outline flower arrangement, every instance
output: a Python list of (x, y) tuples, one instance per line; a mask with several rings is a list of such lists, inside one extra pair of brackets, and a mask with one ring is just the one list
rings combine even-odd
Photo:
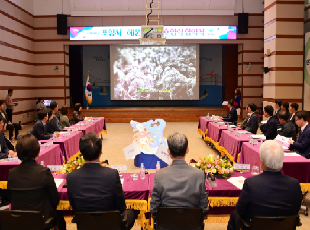
[(226, 178), (231, 176), (231, 171), (232, 173), (234, 169), (233, 164), (230, 163), (230, 161), (224, 159), (220, 159), (218, 155), (216, 159), (213, 158), (213, 155), (209, 155), (211, 156), (205, 157), (203, 158), (199, 157), (198, 161), (195, 165), (196, 168), (200, 169), (206, 173), (207, 175), (210, 171), (214, 175), (220, 175), (221, 177), (226, 179)]
[[(85, 164), (85, 160), (84, 160), (83, 156), (78, 156), (76, 160), (70, 161), (65, 164), (63, 164), (62, 173), (63, 174), (68, 174), (80, 168)], [(108, 160), (104, 160), (106, 161), (101, 161), (99, 162), (101, 166), (108, 167)]]

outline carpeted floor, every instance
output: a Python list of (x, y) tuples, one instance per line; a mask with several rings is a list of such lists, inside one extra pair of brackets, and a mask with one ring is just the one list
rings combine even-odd
[[(126, 161), (122, 149), (133, 142), (133, 130), (129, 123), (109, 123), (107, 126), (108, 135), (104, 134), (103, 147), (103, 153), (100, 160), (108, 159), (110, 165), (127, 165), (128, 171), (130, 173), (135, 172), (139, 172), (139, 169), (134, 166), (133, 160)], [(167, 138), (170, 133), (174, 131), (181, 131), (187, 136), (189, 143), (189, 152), (186, 158), (187, 163), (191, 159), (196, 159), (200, 156), (202, 157), (211, 154), (218, 155), (215, 150), (210, 148), (197, 132), (198, 121), (196, 122), (168, 122), (164, 132), (164, 137)], [(227, 223), (229, 219), (229, 216), (211, 217), (206, 221), (205, 229), (219, 230), (223, 230), (227, 228)], [(310, 230), (310, 217), (306, 217), (303, 215), (303, 211), (300, 211), (300, 217), (303, 225), (297, 229), (302, 230)], [(76, 225), (71, 223), (71, 217), (66, 217), (67, 227), (68, 230), (76, 230)], [(20, 132), (24, 135), (27, 131), (32, 129), (32, 125), (28, 125)], [(310, 196), (307, 196), (305, 201), (308, 207), (310, 207)], [(142, 228), (138, 224), (132, 229), (139, 230)], [(155, 172), (155, 170), (149, 170), (149, 172)]]

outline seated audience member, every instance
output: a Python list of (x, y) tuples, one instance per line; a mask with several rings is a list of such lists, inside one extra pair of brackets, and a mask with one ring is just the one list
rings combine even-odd
[(68, 106), (63, 106), (61, 110), (60, 123), (63, 129), (66, 127), (70, 127), (70, 121), (68, 117), (67, 116), (67, 115), (69, 111), (69, 110)]
[(290, 117), (290, 122), (291, 120), (294, 125), (295, 125), (296, 129), (296, 133), (298, 133), (298, 126), (295, 121), (295, 115), (298, 110), (299, 106), (297, 103), (292, 103), (290, 106), (290, 114), (291, 112)]
[[(251, 115), (250, 113), (247, 113), (247, 115), (245, 119), (240, 123), (237, 123), (237, 126), (241, 128), (243, 130), (245, 130), (247, 126), (248, 121)], [(246, 107), (246, 112), (248, 109), (248, 107)]]
[(295, 116), (296, 124), (301, 128), (298, 139), (298, 141), (291, 140), (290, 144), (290, 148), (293, 149), (295, 149), (296, 152), (301, 155), (308, 159), (310, 159), (310, 125), (308, 124), (306, 115), (305, 111), (300, 111), (295, 114)]
[(46, 110), (46, 107), (43, 103), (43, 98), (38, 98), (37, 107), (37, 111), (44, 110)]
[(0, 159), (8, 158), (9, 156), (11, 157), (15, 157), (17, 156), (16, 152), (13, 151), (8, 148), (6, 143), (5, 140), (4, 134), (1, 132), (3, 128), (4, 124), (4, 120), (0, 115), (0, 147), (1, 145), (0, 152)]
[(267, 123), (260, 126), (260, 129), (264, 135), (265, 135), (267, 140), (272, 140), (276, 138), (277, 134), (277, 121), (275, 117), (273, 115), (273, 107), (270, 105), (268, 105), (264, 107), (264, 115), (267, 119)]
[[(43, 110), (38, 112), (38, 120), (35, 124), (33, 128), (32, 133), (38, 140), (45, 140), (49, 139), (54, 136), (53, 135), (52, 133), (48, 133), (47, 130), (46, 123), (48, 120), (48, 112), (45, 110)], [(57, 136), (57, 133), (56, 134)]]
[(233, 122), (231, 123), (237, 124), (238, 117), (236, 109), (234, 106), (234, 101), (235, 100), (231, 99), (228, 101), (228, 105), (227, 105), (230, 110), (230, 111), (227, 116), (223, 117), (221, 117), (219, 118), (227, 122)]
[(255, 111), (256, 111), (257, 107), (255, 104), (251, 103), (249, 105), (248, 103), (247, 111), (249, 115), (250, 113), (250, 117), (248, 121), (247, 126), (245, 130), (254, 134), (256, 134), (259, 124), (257, 115)]
[(59, 226), (59, 229), (66, 229), (66, 226), (62, 215), (62, 211), (57, 212), (56, 209), (60, 199), (54, 179), (50, 169), (41, 165), (37, 164), (35, 160), (38, 156), (40, 151), (40, 147), (37, 139), (32, 134), (28, 134), (21, 137), (18, 141), (16, 147), (18, 157), (22, 162), (20, 165), (9, 170), (7, 189), (8, 189), (8, 198), (11, 203), (11, 210), (21, 210), (40, 211), (43, 217), (43, 221), (45, 221), (52, 217), (55, 218), (57, 224), (58, 216), (63, 218), (59, 219), (64, 226)]
[(278, 134), (285, 137), (290, 138), (292, 138), (295, 142), (296, 138), (296, 131), (295, 126), (289, 119), (289, 113), (285, 112), (286, 111), (281, 111), (279, 114), (279, 120), (282, 125), (281, 131), (280, 129), (278, 133)]
[(2, 102), (0, 102), (0, 116), (2, 117), (6, 127), (6, 130), (9, 130), (9, 140), (13, 142), (12, 140), (13, 134), (14, 129), (15, 131), (15, 139), (16, 141), (19, 134), (19, 130), (21, 129), (21, 121), (19, 124), (15, 123), (13, 123), (10, 121), (9, 121), (7, 116), (4, 111), (4, 103)]
[(278, 116), (278, 114), (281, 110), (282, 112), (281, 108), (282, 104), (282, 100), (278, 99), (276, 100), (275, 101), (275, 106), (276, 110), (274, 116), (277, 120), (277, 127), (280, 128), (282, 126), (279, 121)]
[(286, 112), (289, 113), (289, 103), (287, 102), (283, 102), (281, 108), (281, 110)]
[(80, 112), (82, 109), (82, 105), (80, 103), (76, 103), (74, 107), (74, 111), (75, 110), (72, 115), (71, 124), (72, 125), (73, 125), (79, 122), (84, 120), (84, 118), (81, 114)]
[(260, 158), (260, 162), (263, 173), (259, 175), (247, 178), (244, 182), (240, 197), (236, 205), (236, 209), (232, 212), (228, 223), (227, 230), (231, 230), (240, 229), (240, 218), (249, 223), (254, 216), (271, 217), (286, 216), (297, 215), (300, 208), (302, 199), (301, 187), (298, 180), (294, 178), (284, 175), (281, 172), (283, 165), (284, 154), (282, 146), (276, 141), (269, 140), (263, 143), (260, 148), (259, 152)]
[(74, 171), (67, 175), (67, 188), (69, 200), (72, 207), (75, 212), (98, 212), (118, 210), (122, 215), (127, 217), (129, 228), (133, 227), (135, 220), (135, 212), (132, 210), (126, 210), (125, 198), (118, 171), (107, 167), (104, 167), (99, 164), (99, 160), (102, 153), (102, 141), (96, 134), (91, 132), (83, 136), (80, 140), (79, 145), (80, 151), (86, 163), (79, 169)]
[(56, 101), (54, 101), (50, 103), (50, 109), (52, 110), (53, 114), (53, 118), (50, 120), (51, 124), (51, 131), (52, 133), (61, 131), (62, 129), (61, 124), (60, 126), (60, 122), (56, 115), (56, 114), (58, 111), (58, 105)]
[(48, 133), (52, 133), (51, 121), (53, 118), (53, 111), (49, 109), (47, 109), (48, 115), (48, 120), (46, 122), (46, 132)]
[(180, 132), (174, 132), (169, 135), (167, 140), (169, 148), (168, 147), (168, 152), (172, 160), (172, 164), (168, 167), (156, 172), (154, 182), (154, 186), (151, 195), (151, 202), (150, 211), (154, 216), (160, 206), (169, 207), (174, 207), (178, 206), (183, 207), (191, 207), (202, 208), (205, 215), (208, 210), (208, 194), (206, 190), (204, 172), (187, 164), (185, 161), (185, 156), (189, 152), (187, 136)]

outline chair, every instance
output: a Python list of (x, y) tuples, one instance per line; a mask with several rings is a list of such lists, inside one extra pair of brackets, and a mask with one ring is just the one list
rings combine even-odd
[(106, 212), (77, 212), (75, 213), (77, 225), (77, 229), (80, 230), (100, 230), (104, 229), (115, 230), (128, 229), (127, 219), (122, 219), (121, 215), (119, 211), (108, 211)]
[(10, 211), (6, 210), (4, 211), (0, 211), (0, 229), (5, 230), (23, 230), (27, 229), (36, 230), (40, 230), (51, 229), (52, 227), (53, 222), (53, 218), (49, 218), (44, 224), (42, 214), (38, 211)]
[(298, 215), (292, 215), (294, 216), (280, 217), (261, 217), (255, 216), (250, 222), (250, 224), (248, 224), (243, 220), (242, 219), (243, 224), (246, 229), (255, 230), (295, 230), (296, 226), (300, 226), (299, 217)]
[(203, 212), (201, 208), (178, 207), (159, 207), (159, 208), (156, 214), (156, 222), (154, 226), (156, 230), (162, 229), (177, 230), (189, 230), (187, 229), (195, 230), (199, 230), (204, 229), (204, 217)]

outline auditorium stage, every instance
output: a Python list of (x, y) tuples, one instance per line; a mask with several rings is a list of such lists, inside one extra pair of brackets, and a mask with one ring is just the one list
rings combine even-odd
[(194, 121), (198, 122), (200, 116), (205, 116), (209, 113), (211, 115), (224, 116), (227, 114), (227, 110), (221, 106), (210, 107), (209, 105), (205, 107), (113, 107), (89, 108), (88, 110), (84, 108), (81, 112), (83, 116), (91, 117), (105, 117), (107, 123), (127, 123), (133, 120), (140, 122), (144, 122), (153, 119), (159, 118), (163, 119), (167, 122), (189, 122)]

